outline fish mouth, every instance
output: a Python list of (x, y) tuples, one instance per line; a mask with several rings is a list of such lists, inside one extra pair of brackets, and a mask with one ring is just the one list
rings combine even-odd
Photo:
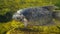
[(17, 22), (21, 22), (23, 21), (13, 19), (13, 21)]

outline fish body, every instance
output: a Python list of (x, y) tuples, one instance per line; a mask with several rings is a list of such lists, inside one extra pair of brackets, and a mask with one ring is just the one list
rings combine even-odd
[(50, 25), (54, 24), (53, 19), (53, 14), (52, 16), (53, 12), (52, 12), (54, 8), (53, 6), (44, 6), (42, 7), (34, 7), (26, 8), (19, 10), (13, 15), (13, 19), (20, 21), (22, 21), (23, 22), (25, 26), (30, 25), (37, 26), (41, 26)]

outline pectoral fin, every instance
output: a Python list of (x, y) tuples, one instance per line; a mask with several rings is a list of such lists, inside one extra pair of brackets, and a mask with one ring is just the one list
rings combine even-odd
[(28, 21), (25, 17), (23, 20), (25, 28), (26, 26), (27, 28), (28, 22)]

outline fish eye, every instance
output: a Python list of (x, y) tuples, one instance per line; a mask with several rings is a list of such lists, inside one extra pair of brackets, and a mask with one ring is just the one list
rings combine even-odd
[(21, 13), (20, 15), (22, 15)]

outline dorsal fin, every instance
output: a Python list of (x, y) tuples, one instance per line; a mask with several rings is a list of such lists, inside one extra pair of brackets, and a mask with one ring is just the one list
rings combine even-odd
[(45, 6), (42, 8), (44, 8), (51, 11), (59, 7), (53, 6)]

